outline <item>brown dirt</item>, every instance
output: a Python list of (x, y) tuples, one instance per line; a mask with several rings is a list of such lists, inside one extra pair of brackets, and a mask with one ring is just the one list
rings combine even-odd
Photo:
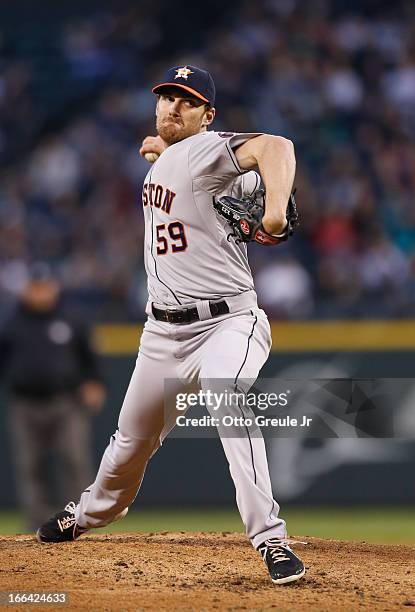
[(72, 543), (39, 545), (31, 536), (0, 537), (0, 590), (35, 592), (67, 591), (70, 604), (63, 606), (14, 606), (8, 609), (31, 610), (50, 610), (54, 609), (99, 611), (150, 610), (164, 611), (267, 610), (290, 612), (313, 611), (364, 611), (410, 610), (415, 604), (414, 575), (415, 547), (383, 545), (306, 538), (308, 545), (292, 545), (305, 562), (307, 574), (301, 581), (285, 586), (274, 586), (259, 555), (242, 534), (164, 533), (148, 534), (90, 535)]

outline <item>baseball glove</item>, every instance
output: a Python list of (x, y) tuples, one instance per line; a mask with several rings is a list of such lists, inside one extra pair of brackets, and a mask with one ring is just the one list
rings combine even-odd
[(262, 225), (262, 220), (265, 208), (265, 191), (261, 189), (254, 194), (240, 199), (229, 196), (224, 196), (214, 199), (214, 207), (218, 214), (225, 218), (233, 229), (232, 236), (234, 236), (237, 242), (247, 242), (254, 241), (262, 245), (276, 245), (287, 240), (293, 233), (295, 228), (298, 224), (298, 215), (294, 196), (295, 190), (291, 193), (287, 206), (286, 219), (287, 217), (287, 224), (283, 232), (278, 235), (271, 235), (266, 232)]

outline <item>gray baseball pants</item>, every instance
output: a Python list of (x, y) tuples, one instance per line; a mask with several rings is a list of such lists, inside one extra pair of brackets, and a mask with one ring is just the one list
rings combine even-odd
[[(105, 451), (94, 483), (83, 492), (76, 510), (77, 523), (82, 527), (91, 528), (106, 526), (134, 501), (141, 484), (148, 461), (160, 446), (174, 425), (175, 415), (165, 414), (165, 378), (177, 380), (177, 392), (182, 382), (196, 379), (204, 390), (212, 383), (217, 391), (218, 379), (254, 381), (269, 354), (271, 343), (269, 323), (265, 314), (257, 305), (255, 292), (251, 291), (226, 299), (231, 313), (212, 318), (206, 302), (196, 302), (201, 320), (190, 324), (180, 325), (156, 321), (147, 308), (149, 317), (144, 327), (135, 368), (119, 415), (118, 428)], [(275, 537), (286, 538), (286, 522), (278, 516), (279, 506), (273, 498), (263, 435), (252, 436), (248, 429), (236, 437), (230, 437), (222, 427), (218, 429), (236, 490), (237, 505), (248, 536), (255, 548), (268, 538)], [(244, 405), (243, 412), (245, 417), (253, 416), (251, 409)], [(229, 407), (230, 413), (236, 409)]]

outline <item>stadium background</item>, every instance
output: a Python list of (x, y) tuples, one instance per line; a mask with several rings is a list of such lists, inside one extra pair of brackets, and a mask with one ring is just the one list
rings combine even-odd
[[(413, 323), (415, 300), (415, 220), (414, 195), (415, 169), (415, 7), (411, 1), (379, 2), (267, 0), (223, 3), (211, 0), (199, 12), (192, 3), (139, 2), (116, 9), (101, 2), (63, 4), (19, 2), (0, 8), (0, 319), (6, 317), (26, 279), (28, 263), (41, 258), (52, 264), (63, 282), (67, 302), (98, 324), (96, 335), (110, 389), (107, 407), (97, 420), (95, 450), (97, 462), (115, 426), (118, 410), (132, 369), (138, 329), (129, 327), (142, 319), (146, 292), (142, 255), (143, 224), (139, 204), (141, 185), (148, 166), (137, 154), (142, 137), (154, 131), (154, 99), (149, 87), (167, 65), (195, 63), (211, 70), (218, 88), (216, 129), (279, 133), (294, 140), (298, 163), (296, 183), (302, 224), (294, 240), (274, 251), (252, 247), (250, 259), (261, 303), (275, 323), (273, 354), (264, 373), (269, 376), (289, 370), (317, 375), (325, 363), (349, 376), (382, 377), (412, 377), (415, 342)], [(311, 447), (305, 442), (297, 444), (295, 460), (287, 463), (282, 442), (273, 442), (269, 450), (274, 490), (293, 517), (294, 529), (311, 534), (399, 541), (415, 540), (413, 523), (414, 413), (409, 407), (392, 407), (401, 412), (400, 439), (325, 440)], [(171, 439), (152, 462), (135, 508), (186, 506), (198, 526), (241, 528), (234, 513), (221, 511), (233, 505), (234, 491), (218, 441)], [(0, 421), (0, 505), (4, 510), (0, 530), (11, 533), (19, 527), (5, 422), (6, 397), (2, 395)], [(155, 528), (173, 529), (181, 515), (191, 527), (190, 513), (166, 511)], [(148, 529), (148, 515), (142, 510), (120, 529)]]

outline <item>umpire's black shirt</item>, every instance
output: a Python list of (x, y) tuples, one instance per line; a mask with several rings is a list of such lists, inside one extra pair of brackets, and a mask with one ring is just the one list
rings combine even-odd
[(87, 332), (83, 325), (68, 315), (59, 304), (48, 312), (37, 312), (22, 303), (16, 307), (15, 312), (0, 332), (0, 373), (7, 371), (10, 391), (17, 395), (36, 399), (47, 398), (62, 392), (74, 391), (84, 380), (99, 380), (96, 358), (91, 348)]

